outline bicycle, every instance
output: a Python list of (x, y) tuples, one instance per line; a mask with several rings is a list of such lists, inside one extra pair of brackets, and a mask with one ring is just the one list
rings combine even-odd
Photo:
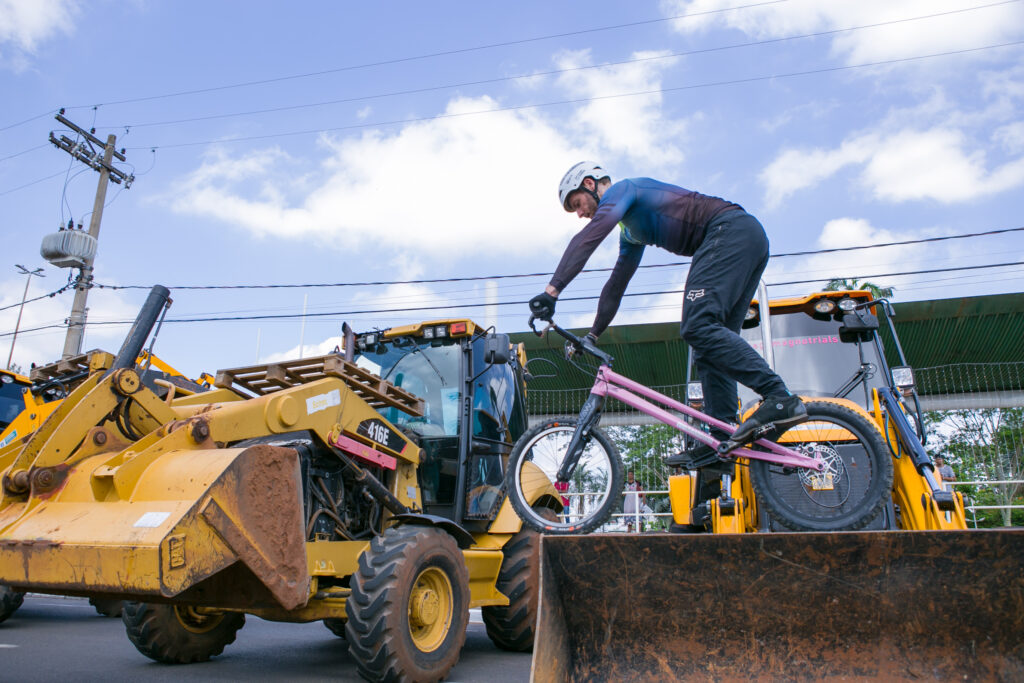
[[(516, 443), (510, 455), (505, 485), (512, 505), (525, 525), (541, 533), (561, 535), (587, 533), (603, 525), (621, 503), (624, 484), (622, 457), (614, 443), (598, 426), (605, 398), (610, 396), (714, 449), (722, 460), (748, 466), (756, 502), (778, 521), (792, 530), (819, 531), (863, 529), (883, 509), (892, 482), (893, 467), (881, 435), (870, 421), (849, 408), (827, 400), (804, 400), (809, 420), (779, 434), (769, 426), (751, 445), (716, 440), (711, 434), (687, 422), (686, 418), (731, 434), (737, 426), (716, 419), (611, 370), (614, 359), (584, 338), (579, 338), (549, 320), (549, 327), (566, 340), (566, 359), (583, 370), (573, 359), (578, 352), (599, 361), (592, 389), (577, 418), (548, 420), (529, 429)], [(532, 508), (524, 492), (536, 490), (546, 482), (553, 483), (564, 505), (556, 521), (544, 516), (545, 508)], [(537, 331), (532, 315), (528, 324), (539, 337), (544, 333)]]

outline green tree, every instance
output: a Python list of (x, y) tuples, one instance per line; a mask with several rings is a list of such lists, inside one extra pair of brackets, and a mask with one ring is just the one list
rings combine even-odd
[(883, 287), (870, 282), (855, 279), (830, 279), (824, 288), (824, 291), (863, 290), (869, 291), (874, 299), (891, 298), (894, 293), (894, 287)]
[[(668, 489), (668, 469), (663, 463), (664, 458), (683, 449), (683, 434), (672, 427), (660, 423), (652, 425), (608, 427), (607, 432), (619, 449), (626, 471), (633, 470), (642, 490), (649, 491)], [(666, 513), (671, 512), (670, 502), (666, 494), (647, 495), (646, 503), (654, 513)]]
[[(933, 455), (942, 454), (954, 469), (958, 480), (996, 482), (1018, 481), (1024, 478), (1024, 408), (994, 408), (989, 409), (934, 411), (925, 415), (929, 433), (928, 451)], [(971, 495), (975, 504), (1008, 506), (1020, 503), (1024, 489), (1020, 483), (992, 483), (979, 486)], [(1014, 516), (1009, 508), (996, 511), (979, 511), (979, 526), (1014, 525)]]

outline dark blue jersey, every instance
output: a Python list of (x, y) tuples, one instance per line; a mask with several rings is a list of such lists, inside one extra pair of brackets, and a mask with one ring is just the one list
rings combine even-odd
[(614, 183), (604, 193), (593, 218), (570, 242), (549, 283), (560, 292), (578, 275), (595, 249), (618, 224), (621, 229), (619, 256), (612, 273), (602, 292), (597, 315), (592, 331), (596, 334), (603, 332), (616, 312), (626, 286), (639, 265), (645, 245), (655, 245), (678, 255), (691, 256), (702, 243), (707, 225), (715, 216), (730, 210), (741, 210), (740, 206), (716, 197), (706, 195), (648, 178), (631, 178)]

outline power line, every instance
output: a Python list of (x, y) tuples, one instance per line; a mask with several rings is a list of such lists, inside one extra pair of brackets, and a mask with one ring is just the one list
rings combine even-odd
[[(529, 278), (550, 276), (550, 271), (532, 273), (476, 276), (390, 281), (372, 281), (337, 283), (208, 285), (187, 285), (169, 286), (173, 290), (221, 290), (244, 289), (284, 289), (356, 287), (446, 283)], [(811, 255), (910, 245), (987, 236), (1024, 231), (1024, 226), (956, 235), (940, 236), (865, 245), (831, 248), (816, 250), (772, 254), (770, 258), (778, 258)], [(152, 285), (109, 285), (94, 283), (94, 287), (116, 290), (127, 289), (150, 289)], [(690, 261), (659, 264), (641, 265), (640, 269), (657, 269), (689, 265)], [(581, 270), (581, 273), (609, 272), (613, 268), (593, 268)]]
[[(527, 300), (515, 301), (487, 301), (478, 303), (436, 304), (414, 307), (369, 309), (312, 313), (273, 314), (244, 316), (225, 316), (182, 318), (167, 318), (165, 324), (180, 323), (290, 320), (304, 318), (322, 318), (374, 314), (407, 313), (422, 311), (458, 310), (491, 307), (503, 307), (528, 304)], [(853, 278), (860, 279), (928, 274), (1016, 266), (1024, 265), (1024, 260), (1004, 263), (885, 273), (848, 275), (846, 279)], [(668, 290), (653, 291), (624, 294), (624, 297), (639, 297), (678, 294), (683, 293), (683, 289), (676, 288)], [(767, 283), (771, 287), (820, 282), (823, 278)], [(559, 297), (560, 302), (590, 301), (599, 299), (598, 295), (591, 296)], [(129, 320), (119, 321), (94, 321), (88, 324), (93, 326), (126, 325), (134, 322)], [(48, 329), (63, 328), (67, 325), (49, 325), (23, 330), (25, 333)], [(13, 333), (0, 333), (0, 337), (9, 336)]]
[(542, 77), (587, 70), (600, 69), (631, 64), (663, 60), (695, 55), (818, 37), (929, 19), (1021, 2), (1023, 0), (1003, 0), (996, 3), (857, 26), (762, 40), (718, 46), (660, 55), (641, 57), (594, 65), (589, 65), (449, 84), (323, 101), (235, 112), (224, 113), (161, 121), (155, 121), (114, 126), (109, 129), (124, 129), (171, 125), (280, 112), (349, 103), (458, 88)]
[(1, 162), (18, 157), (33, 151), (47, 147), (48, 146), (44, 143), (34, 147), (15, 153), (5, 157), (0, 157), (0, 162)]
[(0, 196), (6, 195), (31, 186), (57, 177), (66, 173), (63, 170), (56, 173), (30, 182), (23, 185), (0, 192)]
[(74, 286), (74, 282), (69, 282), (60, 288), (52, 292), (29, 299), (19, 304), (13, 304), (1, 307), (0, 306), (0, 311), (2, 311), (15, 308), (21, 305), (30, 303), (47, 298), (51, 298), (66, 291), (70, 288)]
[(473, 111), (442, 114), (332, 127), (256, 135), (129, 148), (127, 149), (166, 149), (261, 140), (407, 124), (460, 118), (472, 116), (585, 103), (649, 95), (659, 95), (703, 88), (745, 84), (763, 81), (812, 75), (889, 65), (1015, 46), (1024, 44), (1023, 40), (971, 48), (857, 64), (759, 76), (623, 93), (493, 108)]
[(421, 60), (530, 43), (652, 24), (676, 20), (722, 13), (783, 3), (789, 0), (770, 0), (751, 4), (626, 23), (501, 42), (471, 47), (459, 48), (414, 56), (390, 59), (311, 72), (238, 83), (150, 96), (119, 100), (93, 105), (80, 105), (72, 108), (80, 108), (124, 104), (220, 91), (312, 77)]

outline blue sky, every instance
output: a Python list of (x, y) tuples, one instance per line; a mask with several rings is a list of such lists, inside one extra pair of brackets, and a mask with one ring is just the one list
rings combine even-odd
[[(0, 254), (0, 307), (19, 303), (26, 282), (13, 266), (45, 267), (46, 278), (31, 280), (30, 299), (62, 287), (69, 275), (39, 257), (40, 240), (70, 218), (87, 225), (99, 176), (47, 142), (58, 107), (78, 125), (117, 135), (136, 180), (130, 189), (110, 186), (96, 261), (96, 282), (116, 286), (164, 284), (173, 288), (170, 319), (312, 314), (307, 318), (168, 323), (162, 329), (156, 352), (189, 374), (287, 357), (330, 351), (344, 319), (361, 331), (429, 318), (466, 316), (511, 333), (525, 329), (525, 301), (540, 291), (580, 220), (559, 210), (555, 190), (562, 173), (578, 159), (596, 159), (616, 177), (649, 176), (738, 202), (765, 224), (773, 255), (1024, 227), (1024, 3), (975, 0), (668, 0), (661, 2), (382, 3), (0, 0)], [(1021, 266), (901, 276), (891, 273), (1021, 261), (1024, 236), (1013, 233), (899, 247), (773, 258), (765, 276), (773, 296), (813, 291), (831, 277), (864, 277), (896, 288), (896, 302), (1021, 290)], [(615, 324), (677, 320), (686, 267), (646, 267), (635, 277)], [(24, 367), (57, 359), (63, 346), (70, 292), (26, 305), (13, 359)], [(131, 320), (145, 295), (144, 289), (96, 289), (90, 295), (90, 324)], [(564, 323), (590, 324), (596, 297), (606, 274), (583, 273), (565, 292), (558, 309)], [(315, 284), (399, 281), (407, 284), (277, 289), (183, 290), (188, 285)], [(96, 324), (88, 328), (84, 348), (118, 349), (126, 325)], [(612, 238), (593, 257), (588, 267), (610, 267), (616, 248)], [(675, 264), (687, 259), (649, 249), (643, 265)], [(13, 331), (17, 309), (0, 310), (0, 334)], [(9, 351), (10, 335), (0, 337), (0, 353)]]

